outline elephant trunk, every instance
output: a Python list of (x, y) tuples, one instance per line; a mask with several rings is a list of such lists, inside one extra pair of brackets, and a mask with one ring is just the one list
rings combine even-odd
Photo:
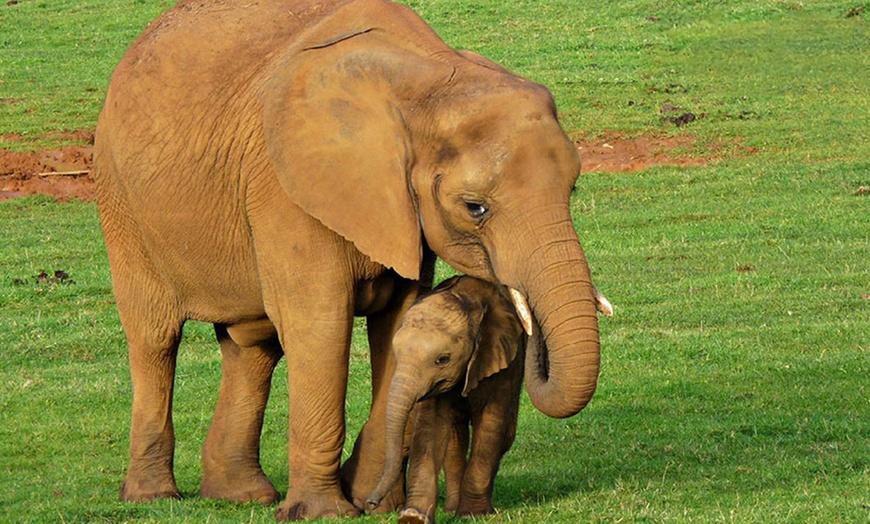
[(411, 412), (418, 399), (418, 388), (411, 377), (398, 368), (392, 380), (388, 396), (385, 429), (385, 458), (381, 477), (373, 492), (368, 497), (366, 503), (370, 511), (377, 508), (382, 500), (399, 480), (403, 473), (404, 455), (404, 439)]
[(526, 353), (525, 374), (526, 387), (532, 402), (542, 413), (555, 418), (564, 418), (574, 415), (586, 406), (595, 391), (599, 372), (600, 354), (596, 306), (589, 268), (568, 211), (558, 211), (557, 219), (531, 229), (540, 238), (548, 238), (548, 242), (533, 251), (533, 259), (525, 262), (527, 271), (517, 277), (517, 283), (528, 297), (534, 324)]

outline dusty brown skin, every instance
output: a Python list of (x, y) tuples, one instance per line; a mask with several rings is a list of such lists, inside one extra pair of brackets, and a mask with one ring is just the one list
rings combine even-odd
[[(526, 336), (511, 303), (497, 286), (475, 278), (464, 276), (451, 278), (410, 308), (394, 338), (393, 345), (397, 363), (388, 398), (386, 439), (387, 445), (384, 476), (368, 502), (374, 507), (402, 473), (402, 445), (410, 420), (414, 417), (406, 504), (400, 515), (399, 522), (435, 522), (439, 470), (444, 469), (447, 493), (444, 509), (464, 516), (491, 513), (494, 481), (502, 457), (512, 445), (516, 430)], [(469, 455), (469, 424), (473, 429)]]
[[(276, 515), (281, 520), (358, 514), (382, 471), (386, 392), (394, 366), (389, 347), (399, 319), (431, 278), (435, 254), (462, 272), (518, 289), (527, 297), (537, 324), (525, 367), (527, 386), (534, 403), (550, 416), (567, 417), (582, 409), (593, 395), (598, 374), (599, 341), (588, 267), (569, 213), (569, 196), (579, 171), (578, 153), (557, 122), (554, 103), (547, 89), (514, 75), (476, 55), (452, 51), (409, 9), (383, 0), (250, 2), (182, 2), (150, 25), (124, 57), (112, 77), (96, 132), (94, 167), (97, 198), (121, 321), (127, 336), (133, 387), (130, 463), (120, 494), (124, 500), (141, 501), (180, 495), (173, 476), (174, 436), (171, 413), (177, 347), (186, 319), (214, 323), (224, 359), (218, 406), (203, 451), (202, 494), (215, 498), (272, 502), (280, 498), (259, 465), (259, 438), (272, 372), (280, 356), (286, 357), (289, 377), (289, 487)], [(373, 377), (372, 411), (348, 462), (340, 469), (350, 337), (353, 315), (368, 315)], [(404, 499), (398, 484), (380, 506), (384, 511), (398, 507)]]

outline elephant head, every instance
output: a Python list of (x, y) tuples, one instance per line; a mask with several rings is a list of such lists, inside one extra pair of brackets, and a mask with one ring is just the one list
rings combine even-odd
[(504, 369), (515, 359), (520, 345), (524, 343), (522, 328), (511, 304), (495, 285), (467, 276), (459, 276), (446, 280), (430, 294), (417, 301), (407, 312), (393, 340), (393, 349), (398, 365), (392, 384), (412, 386), (408, 391), (410, 401), (416, 401), (449, 391), (462, 383), (461, 394), (465, 396), (478, 385), (480, 381)]
[(393, 339), (393, 349), (396, 360), (396, 369), (391, 382), (387, 403), (385, 462), (382, 476), (378, 485), (368, 498), (367, 503), (370, 509), (376, 508), (389, 488), (395, 484), (401, 475), (403, 442), (412, 409), (417, 402), (454, 389), (466, 396), (484, 379), (507, 368), (515, 359), (525, 341), (525, 335), (511, 303), (500, 291), (499, 287), (471, 277), (463, 276), (447, 280), (409, 309)]
[(510, 287), (518, 310), (530, 312), (525, 321), (532, 335), (525, 367), (527, 389), (534, 405), (550, 417), (569, 417), (583, 408), (594, 394), (599, 370), (599, 335), (590, 272), (570, 214), (570, 196), (580, 171), (578, 151), (559, 125), (554, 100), (546, 88), (522, 78), (475, 54), (453, 51), (412, 11), (392, 5), (389, 17), (378, 13), (384, 3), (360, 0), (345, 5), (300, 36), (300, 42), (272, 61), (263, 88), (264, 138), (280, 184), (298, 206), (350, 241), (365, 255), (409, 279), (419, 279), (423, 254), (428, 248), (460, 272)]

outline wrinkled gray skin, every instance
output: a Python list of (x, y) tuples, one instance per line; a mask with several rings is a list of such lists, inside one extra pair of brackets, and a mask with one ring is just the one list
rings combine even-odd
[[(438, 472), (445, 470), (447, 494), (445, 509), (463, 516), (485, 514), (493, 511), (491, 500), (495, 477), (502, 457), (512, 445), (516, 429), (526, 336), (510, 302), (500, 287), (472, 277), (462, 276), (446, 281), (410, 308), (394, 338), (393, 345), (397, 363), (388, 398), (386, 435), (387, 442), (384, 475), (368, 502), (374, 508), (402, 473), (403, 440), (414, 417), (406, 504), (399, 517), (400, 522), (434, 523)], [(469, 440), (469, 424), (472, 428), (470, 454), (467, 459)]]
[[(98, 203), (120, 319), (127, 338), (133, 389), (129, 466), (120, 494), (127, 501), (179, 496), (173, 469), (175, 441), (172, 407), (177, 348), (187, 319), (213, 323), (222, 351), (222, 376), (216, 412), (203, 449), (202, 496), (239, 501), (276, 502), (279, 495), (259, 464), (259, 439), (273, 370), (280, 357), (286, 358), (289, 388), (288, 488), (275, 516), (282, 520), (358, 514), (382, 473), (387, 390), (393, 370), (391, 342), (400, 318), (430, 281), (436, 255), (461, 272), (511, 287), (530, 308), (534, 326), (525, 365), (526, 386), (534, 406), (552, 417), (570, 417), (585, 406), (596, 388), (599, 366), (599, 336), (590, 272), (570, 214), (570, 195), (580, 170), (578, 151), (560, 127), (553, 98), (547, 90), (475, 54), (453, 50), (407, 7), (384, 0), (185, 0), (150, 24), (121, 60), (110, 81), (95, 137), (94, 172)], [(345, 400), (353, 316), (367, 316), (373, 386), (371, 414), (344, 466), (339, 464), (345, 439)], [(403, 503), (403, 485), (397, 484), (379, 508), (394, 509)]]

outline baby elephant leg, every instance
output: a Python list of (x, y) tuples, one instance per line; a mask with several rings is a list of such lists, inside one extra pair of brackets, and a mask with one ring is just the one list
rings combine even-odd
[[(521, 367), (517, 366), (513, 369), (504, 370), (499, 376), (497, 385), (492, 393), (487, 395), (487, 400), (472, 409), (472, 432), (471, 451), (463, 481), (456, 515), (469, 516), (488, 514), (494, 512), (492, 497), (495, 478), (503, 455), (510, 449), (515, 437), (518, 412)], [(511, 377), (515, 372), (517, 377)], [(472, 406), (476, 404), (472, 399)]]
[(449, 513), (456, 513), (458, 509), (464, 475), (468, 464), (467, 460), (470, 435), (469, 428), (470, 420), (466, 402), (462, 402), (462, 406), (454, 406), (453, 418), (451, 422), (443, 465), (445, 480), (446, 495), (444, 505), (444, 510)]

